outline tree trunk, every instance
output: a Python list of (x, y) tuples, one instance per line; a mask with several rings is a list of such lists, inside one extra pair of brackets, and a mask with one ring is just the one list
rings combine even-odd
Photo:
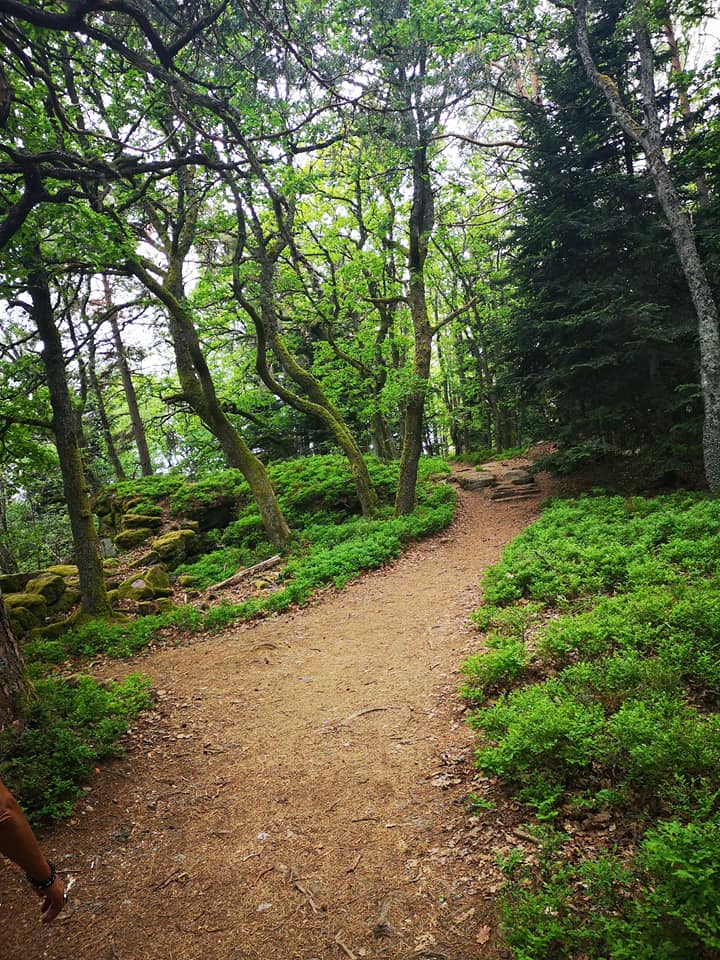
[(413, 156), (413, 200), (410, 214), (408, 267), (410, 276), (408, 296), (414, 336), (413, 384), (404, 409), (403, 422), (404, 426), (399, 478), (395, 504), (396, 515), (411, 513), (415, 505), (418, 465), (422, 450), (424, 408), (431, 362), (432, 331), (428, 315), (425, 287), (424, 270), (430, 235), (434, 225), (434, 205), (426, 146), (417, 146)]
[(179, 288), (173, 271), (168, 271), (169, 280), (161, 285), (139, 264), (130, 264), (134, 274), (168, 307), (170, 332), (173, 343), (179, 380), (184, 398), (209, 431), (219, 442), (228, 465), (241, 471), (248, 483), (259, 510), (267, 534), (271, 542), (279, 548), (285, 548), (290, 542), (292, 535), (275, 495), (264, 465), (252, 452), (226, 415), (218, 400), (211, 374), (203, 353), (192, 317), (182, 297), (171, 292), (172, 287)]
[(123, 481), (127, 479), (124, 469), (118, 455), (117, 450), (112, 433), (102, 390), (98, 379), (96, 361), (96, 347), (93, 332), (88, 330), (88, 358), (87, 369), (89, 381), (94, 395), (101, 427), (109, 459), (118, 481)]
[(15, 726), (24, 706), (32, 697), (32, 688), (26, 674), (24, 662), (21, 651), (12, 631), (0, 592), (0, 734), (10, 731)]
[(111, 610), (107, 597), (97, 533), (93, 520), (77, 432), (75, 415), (68, 386), (60, 334), (53, 317), (47, 277), (43, 267), (36, 263), (30, 272), (28, 279), (29, 291), (32, 301), (32, 316), (43, 344), (41, 355), (48, 386), (53, 414), (53, 430), (62, 474), (64, 494), (69, 516), (79, 576), (83, 611), (92, 615), (109, 615)]
[[(144, 424), (140, 412), (133, 381), (119, 327), (117, 316), (116, 312), (111, 312), (109, 318), (115, 347), (117, 367), (120, 373), (129, 414), (134, 441), (138, 452), (138, 459), (142, 476), (149, 476), (153, 474), (153, 469), (148, 446)], [(108, 281), (104, 277), (106, 303), (109, 309), (113, 306)]]

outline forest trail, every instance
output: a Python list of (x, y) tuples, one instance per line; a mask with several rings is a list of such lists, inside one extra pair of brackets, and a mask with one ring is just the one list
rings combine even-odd
[[(4, 960), (346, 960), (473, 960), (501, 958), (492, 898), (500, 883), (493, 850), (512, 841), (512, 815), (489, 812), (470, 819), (462, 801), (472, 785), (472, 736), (457, 696), (459, 664), (478, 642), (467, 615), (478, 604), (480, 574), (539, 511), (539, 501), (490, 503), (487, 491), (460, 492), (456, 519), (448, 530), (414, 546), (393, 566), (365, 575), (342, 592), (327, 591), (306, 608), (136, 658), (133, 662), (100, 665), (100, 673), (117, 677), (133, 670), (151, 675), (160, 695), (156, 713), (136, 726), (125, 758), (103, 769), (73, 820), (43, 839), (58, 868), (76, 877), (66, 915), (48, 928), (36, 922), (36, 906), (6, 864), (0, 864), (0, 954)], [(549, 480), (540, 477), (542, 493), (549, 492)]]

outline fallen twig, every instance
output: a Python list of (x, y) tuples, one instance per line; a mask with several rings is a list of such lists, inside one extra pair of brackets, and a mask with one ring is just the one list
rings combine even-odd
[(362, 858), (362, 854), (358, 854), (352, 866), (345, 871), (349, 874), (354, 872), (357, 868)]
[(520, 828), (514, 828), (512, 831), (513, 834), (519, 838), (533, 843), (538, 845), (542, 845), (542, 840), (539, 838), (525, 831)]
[(350, 960), (356, 960), (356, 956), (347, 946), (342, 939), (342, 932), (338, 932), (334, 939), (334, 941), (343, 951)]
[(280, 563), (282, 559), (280, 555), (276, 555), (268, 559), (243, 570), (239, 571), (227, 579), (208, 588), (211, 591), (217, 590), (234, 585), (255, 574), (275, 566)]
[(162, 881), (155, 885), (153, 889), (158, 890), (163, 889), (173, 882), (181, 883), (184, 880), (188, 879), (188, 873), (177, 869), (176, 869)]
[(397, 706), (378, 706), (376, 707), (370, 707), (362, 709), (348, 716), (342, 723), (346, 724), (358, 718), (371, 713), (397, 709), (401, 708)]

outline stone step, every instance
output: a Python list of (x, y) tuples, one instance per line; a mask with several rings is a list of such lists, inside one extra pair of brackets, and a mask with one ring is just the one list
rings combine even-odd
[(540, 496), (541, 492), (536, 486), (523, 485), (525, 486), (499, 486), (493, 492), (490, 499), (495, 501), (500, 500), (521, 500), (534, 499)]

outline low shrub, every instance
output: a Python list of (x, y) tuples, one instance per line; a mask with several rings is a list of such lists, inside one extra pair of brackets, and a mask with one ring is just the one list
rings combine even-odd
[(101, 684), (86, 675), (72, 679), (48, 678), (37, 681), (35, 687), (36, 698), (30, 708), (23, 730), (0, 761), (0, 775), (17, 796), (32, 823), (38, 823), (68, 816), (97, 762), (122, 753), (120, 741), (132, 719), (151, 705), (151, 680), (135, 675), (119, 683)]

